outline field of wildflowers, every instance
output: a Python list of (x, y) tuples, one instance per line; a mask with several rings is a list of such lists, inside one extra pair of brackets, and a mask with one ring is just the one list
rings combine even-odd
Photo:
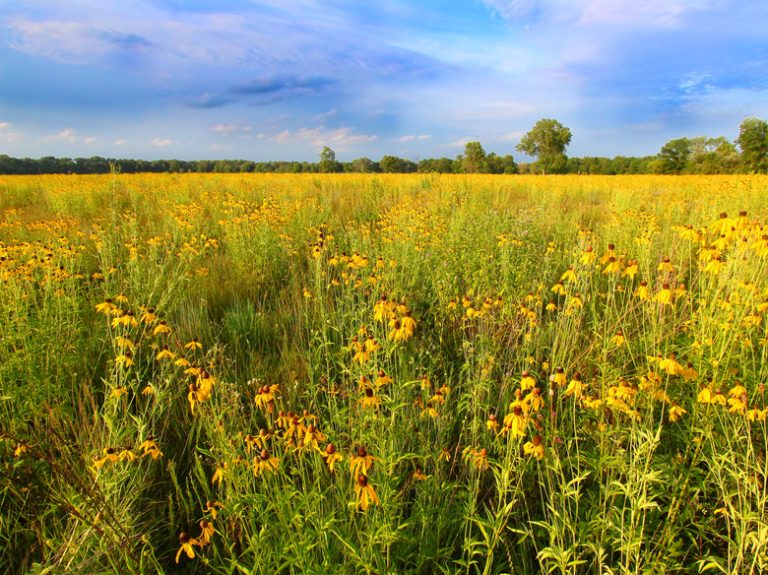
[(765, 388), (768, 376), (768, 176), (605, 177), (284, 175), (182, 175), (0, 177), (0, 571), (10, 573), (359, 573), (756, 574), (768, 572), (768, 475)]

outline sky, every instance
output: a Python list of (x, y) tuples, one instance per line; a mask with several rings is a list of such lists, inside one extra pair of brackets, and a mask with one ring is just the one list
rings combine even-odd
[(468, 141), (480, 141), (486, 151), (526, 160), (514, 147), (539, 118), (555, 118), (574, 133), (568, 155), (651, 155), (670, 139), (703, 135), (736, 138), (740, 122), (747, 116), (768, 117), (768, 0), (739, 0), (65, 0), (0, 0), (0, 155), (25, 156), (283, 160), (317, 161), (322, 146), (329, 146), (343, 162), (365, 156), (377, 160), (386, 154), (409, 158), (456, 157)]

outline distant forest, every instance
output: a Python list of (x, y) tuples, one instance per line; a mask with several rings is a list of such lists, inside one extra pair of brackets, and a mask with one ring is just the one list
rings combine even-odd
[(511, 155), (500, 156), (492, 152), (487, 154), (480, 142), (466, 142), (464, 153), (454, 158), (431, 158), (418, 161), (387, 155), (376, 161), (364, 157), (345, 162), (337, 161), (335, 152), (325, 145), (317, 162), (297, 161), (204, 160), (164, 160), (114, 159), (95, 156), (87, 158), (15, 158), (0, 154), (0, 174), (86, 174), (121, 173), (366, 173), (448, 173), (525, 174), (534, 173), (619, 175), (624, 174), (720, 174), (768, 172), (768, 122), (757, 118), (747, 118), (741, 123), (739, 136), (734, 143), (723, 137), (678, 138), (667, 142), (656, 155), (641, 157), (567, 157), (565, 150), (571, 139), (570, 130), (555, 120), (542, 119), (523, 138), (516, 150), (538, 159), (530, 163), (517, 163)]

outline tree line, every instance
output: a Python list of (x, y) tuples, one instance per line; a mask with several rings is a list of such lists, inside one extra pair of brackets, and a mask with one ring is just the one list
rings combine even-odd
[(564, 174), (568, 173), (613, 175), (626, 174), (701, 174), (768, 173), (768, 122), (751, 116), (741, 123), (738, 136), (733, 143), (722, 137), (678, 138), (665, 143), (657, 155), (640, 157), (567, 157), (566, 150), (572, 139), (571, 130), (554, 119), (541, 119), (522, 139), (515, 149), (537, 159), (529, 163), (519, 163), (509, 154), (501, 156), (493, 152), (487, 153), (479, 141), (467, 142), (463, 153), (454, 158), (430, 158), (417, 161), (386, 154), (378, 162), (364, 157), (341, 163), (331, 148), (324, 146), (318, 162), (296, 161), (206, 160), (148, 160), (104, 158), (97, 156), (86, 158), (60, 158), (49, 156), (36, 159), (0, 155), (0, 174), (82, 174), (159, 172), (176, 173), (188, 172), (205, 173), (411, 173)]

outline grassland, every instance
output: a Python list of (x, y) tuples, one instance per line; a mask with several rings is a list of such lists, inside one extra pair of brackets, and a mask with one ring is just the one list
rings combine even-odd
[(768, 570), (766, 383), (768, 379), (768, 177), (606, 177), (189, 175), (0, 177), (0, 571), (12, 573), (559, 573), (564, 574), (763, 573)]

